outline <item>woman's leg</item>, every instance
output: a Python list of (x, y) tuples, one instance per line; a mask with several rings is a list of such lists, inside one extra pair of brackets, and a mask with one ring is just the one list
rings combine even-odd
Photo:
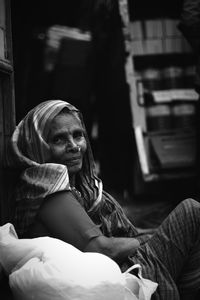
[(200, 203), (192, 199), (188, 199), (181, 202), (169, 215), (158, 229), (158, 230), (148, 243), (150, 248), (158, 259), (166, 268), (169, 272), (171, 276), (177, 284), (181, 294), (185, 294), (189, 292), (194, 293), (200, 289)]

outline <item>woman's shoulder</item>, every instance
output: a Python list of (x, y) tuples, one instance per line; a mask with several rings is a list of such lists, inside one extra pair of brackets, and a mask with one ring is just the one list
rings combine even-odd
[(33, 224), (29, 228), (27, 233), (29, 237), (33, 238), (39, 236), (51, 236), (51, 231), (48, 230), (46, 224), (53, 221), (55, 227), (57, 223), (63, 222), (61, 221), (66, 222), (66, 219), (69, 219), (69, 214), (72, 215), (76, 213), (80, 206), (76, 198), (71, 190), (65, 190), (56, 192), (49, 195), (45, 198), (39, 210), (37, 215), (34, 220)]
[(52, 193), (46, 196), (40, 208), (40, 214), (43, 213), (48, 214), (53, 213), (58, 215), (59, 213), (62, 215), (67, 212), (77, 210), (81, 207), (83, 208), (83, 202), (81, 196), (79, 195), (73, 189), (71, 190), (66, 190), (58, 191), (54, 193)]

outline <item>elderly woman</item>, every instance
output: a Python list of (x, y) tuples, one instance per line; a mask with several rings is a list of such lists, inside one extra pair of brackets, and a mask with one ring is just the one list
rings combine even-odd
[[(194, 200), (188, 199), (179, 204), (158, 229), (153, 237), (144, 242), (134, 226), (128, 219), (119, 205), (110, 195), (103, 190), (102, 182), (96, 175), (95, 166), (89, 142), (81, 114), (75, 107), (66, 102), (59, 100), (53, 100), (41, 103), (30, 111), (15, 129), (11, 142), (12, 149), (11, 162), (15, 167), (21, 168), (21, 177), (16, 192), (16, 208), (13, 222), (19, 236), (29, 238), (49, 235), (62, 240), (73, 245), (83, 251), (90, 251), (103, 253), (116, 261), (123, 271), (133, 264), (138, 263), (142, 266), (143, 276), (159, 283), (158, 288), (152, 299), (195, 299), (195, 295), (200, 286), (200, 204)], [(120, 136), (118, 142), (121, 146)]]

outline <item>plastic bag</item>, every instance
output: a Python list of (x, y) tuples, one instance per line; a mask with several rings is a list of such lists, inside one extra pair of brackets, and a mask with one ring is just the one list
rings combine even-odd
[(111, 299), (120, 300), (124, 299), (124, 289), (121, 275), (121, 271), (118, 265), (108, 257), (99, 253), (83, 253), (71, 245), (60, 240), (48, 237), (44, 237), (32, 239), (18, 239), (14, 228), (12, 224), (7, 224), (0, 228), (0, 263), (2, 264), (9, 276), (9, 283), (15, 299), (20, 300), (27, 300), (31, 299), (44, 300), (66, 300), (70, 299), (91, 300), (109, 300)]
[[(125, 287), (126, 293), (125, 300), (150, 300), (153, 293), (156, 291), (158, 284), (148, 279), (143, 278), (141, 272), (141, 267), (138, 263), (129, 268), (123, 275), (125, 279)], [(130, 273), (132, 269), (136, 269), (139, 271), (138, 272), (137, 276), (134, 275)]]
[(42, 253), (41, 252), (31, 240), (21, 239), (19, 241), (15, 230), (13, 225), (9, 223), (5, 224), (5, 225), (0, 227), (0, 263), (4, 269), (7, 274), (10, 274), (13, 268), (18, 264), (20, 260), (26, 257), (26, 261), (32, 257), (38, 256)]
[[(152, 282), (142, 278), (140, 273), (138, 278), (129, 272), (133, 267), (123, 274), (118, 265), (111, 259), (103, 254), (97, 253), (82, 252), (71, 245), (55, 238), (45, 237), (30, 239), (18, 239), (13, 225), (8, 223), (0, 228), (0, 262), (9, 276), (9, 283), (15, 299), (18, 300), (28, 300), (32, 299), (43, 300), (129, 300), (149, 300), (155, 288), (148, 291), (149, 286), (146, 284)], [(136, 265), (137, 268), (141, 269)]]

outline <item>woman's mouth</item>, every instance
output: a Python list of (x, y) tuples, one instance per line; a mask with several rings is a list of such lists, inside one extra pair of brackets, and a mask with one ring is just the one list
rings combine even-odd
[(79, 157), (73, 157), (69, 159), (66, 160), (66, 163), (69, 164), (75, 164), (80, 163), (81, 159), (80, 155)]

